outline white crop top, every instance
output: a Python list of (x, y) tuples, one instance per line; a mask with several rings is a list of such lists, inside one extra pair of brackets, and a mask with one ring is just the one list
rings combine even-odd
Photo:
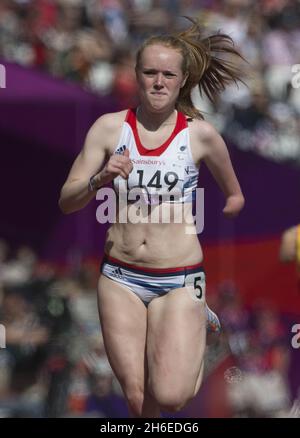
[(145, 202), (151, 204), (156, 204), (162, 202), (173, 202), (178, 203), (192, 202), (198, 182), (198, 169), (194, 162), (191, 152), (190, 145), (189, 130), (185, 115), (178, 111), (176, 124), (172, 133), (168, 140), (160, 146), (154, 149), (146, 149), (141, 143), (137, 130), (136, 113), (136, 109), (129, 109), (122, 127), (121, 135), (117, 146), (115, 150), (115, 154), (123, 154), (125, 149), (129, 149), (129, 156), (133, 164), (133, 169), (127, 181), (120, 176), (116, 177), (113, 181), (113, 185), (117, 195), (123, 192), (142, 193)]

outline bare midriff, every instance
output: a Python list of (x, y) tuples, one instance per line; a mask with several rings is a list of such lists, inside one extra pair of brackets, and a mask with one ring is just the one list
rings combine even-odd
[[(128, 209), (126, 213), (127, 223), (119, 223), (120, 211), (117, 212), (116, 223), (111, 225), (108, 231), (105, 246), (105, 253), (110, 256), (121, 260), (126, 263), (137, 265), (143, 267), (164, 268), (188, 266), (202, 262), (203, 256), (201, 246), (199, 242), (194, 221), (192, 217), (192, 209), (191, 204), (174, 204), (176, 205), (164, 204), (158, 205), (148, 211), (146, 207), (138, 208), (133, 203)], [(132, 223), (132, 218), (138, 223)], [(124, 210), (121, 215), (124, 219)]]

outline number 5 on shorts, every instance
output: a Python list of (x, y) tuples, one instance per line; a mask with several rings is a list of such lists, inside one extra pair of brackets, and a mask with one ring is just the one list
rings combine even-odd
[(200, 299), (202, 298), (203, 293), (201, 285), (201, 277), (199, 276), (194, 278), (194, 289), (200, 291), (197, 293), (196, 291), (196, 297)]
[(198, 301), (199, 300), (205, 299), (205, 273), (203, 272), (195, 272), (197, 273), (188, 274), (185, 279), (185, 286), (189, 288), (188, 289), (193, 299)]

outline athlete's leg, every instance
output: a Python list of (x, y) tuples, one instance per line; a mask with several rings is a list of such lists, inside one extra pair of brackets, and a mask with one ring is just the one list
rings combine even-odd
[(147, 323), (147, 309), (142, 301), (136, 295), (120, 284), (102, 275), (101, 274), (98, 285), (98, 300), (100, 320), (107, 355), (113, 370), (122, 387), (131, 415), (137, 417), (152, 417), (156, 418), (160, 416), (159, 408), (152, 396), (147, 390), (147, 386), (144, 382), (148, 380), (147, 371), (147, 366), (145, 358)]
[(203, 361), (206, 342), (206, 312), (204, 299), (198, 300), (192, 298), (186, 287), (174, 290), (163, 296), (152, 300), (148, 307), (148, 327), (147, 352), (149, 371), (149, 389), (162, 408), (172, 412), (181, 409), (197, 392), (201, 384), (204, 365)]

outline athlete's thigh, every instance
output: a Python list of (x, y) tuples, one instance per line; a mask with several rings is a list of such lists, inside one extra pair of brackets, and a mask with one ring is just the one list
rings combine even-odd
[(135, 379), (139, 385), (144, 385), (144, 372), (145, 350), (147, 323), (147, 309), (141, 300), (132, 292), (124, 286), (102, 275), (99, 277), (98, 290), (98, 303), (100, 320), (106, 352), (112, 367), (123, 388), (129, 383), (129, 379)]
[(171, 388), (175, 385), (179, 386), (184, 386), (189, 393), (193, 393), (200, 373), (202, 368), (206, 341), (206, 323), (205, 302), (203, 297), (201, 301), (192, 296), (187, 287), (174, 290), (163, 296), (153, 300), (148, 307), (148, 319), (147, 352), (149, 371), (150, 384), (153, 386), (162, 385)]

